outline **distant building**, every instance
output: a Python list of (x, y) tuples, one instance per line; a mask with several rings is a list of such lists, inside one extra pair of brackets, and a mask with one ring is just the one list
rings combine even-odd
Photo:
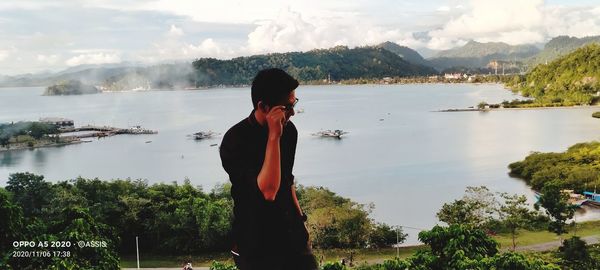
[(46, 118), (40, 118), (39, 122), (56, 125), (56, 126), (61, 127), (74, 127), (74, 121), (69, 119), (64, 118), (52, 117), (48, 117)]
[(444, 73), (444, 78), (447, 79), (462, 79), (464, 75), (461, 73), (446, 73), (445, 75)]

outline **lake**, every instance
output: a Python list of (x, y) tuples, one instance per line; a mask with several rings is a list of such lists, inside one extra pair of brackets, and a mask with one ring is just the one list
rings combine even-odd
[[(391, 224), (426, 229), (437, 223), (435, 214), (445, 202), (449, 202), (462, 196), (466, 187), (484, 185), (493, 191), (525, 194), (532, 199), (533, 194), (523, 181), (508, 177), (507, 164), (523, 159), (530, 151), (562, 151), (575, 143), (599, 139), (600, 120), (590, 117), (597, 108), (574, 108), (440, 113), (435, 110), (473, 106), (483, 101), (493, 104), (518, 97), (497, 84), (416, 84), (405, 85), (301, 86), (295, 93), (300, 100), (297, 107), (305, 110), (291, 119), (300, 131), (294, 172), (300, 184), (324, 186), (341, 195), (362, 203), (374, 203), (373, 219)], [(8, 174), (27, 171), (44, 175), (51, 181), (64, 180), (79, 177), (107, 179), (123, 178), (146, 179), (151, 183), (189, 180), (194, 184), (203, 186), (206, 191), (228, 179), (221, 166), (218, 151), (221, 136), (197, 142), (186, 135), (210, 130), (224, 134), (228, 128), (249, 115), (251, 108), (249, 88), (108, 93), (79, 96), (42, 96), (43, 88), (32, 88), (0, 88), (0, 122), (35, 120), (44, 117), (64, 117), (74, 120), (76, 126), (89, 124), (128, 127), (137, 125), (160, 132), (155, 135), (121, 135), (77, 145), (0, 153), (0, 185), (5, 185)], [(310, 134), (327, 129), (340, 129), (350, 132), (341, 140), (314, 137)], [(598, 218), (598, 212), (589, 211), (577, 220)], [(416, 229), (404, 228), (411, 235), (407, 243), (416, 243)]]

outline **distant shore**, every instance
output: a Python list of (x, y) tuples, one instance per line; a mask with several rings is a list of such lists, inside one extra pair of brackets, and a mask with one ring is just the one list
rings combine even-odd
[(21, 150), (31, 150), (39, 148), (44, 148), (55, 147), (85, 143), (89, 142), (91, 141), (77, 140), (76, 141), (62, 142), (57, 143), (49, 142), (44, 142), (33, 146), (29, 146), (27, 143), (23, 143), (15, 145), (14, 144), (9, 147), (11, 148), (0, 146), (0, 153), (5, 152)]
[(452, 109), (448, 109), (433, 111), (431, 112), (470, 112), (474, 111), (479, 112), (502, 111), (521, 110), (537, 110), (560, 109), (571, 109), (594, 108), (600, 108), (600, 104), (596, 105), (589, 105), (581, 106), (583, 105), (565, 106), (554, 106), (526, 107), (504, 108), (488, 108), (484, 109), (472, 108)]

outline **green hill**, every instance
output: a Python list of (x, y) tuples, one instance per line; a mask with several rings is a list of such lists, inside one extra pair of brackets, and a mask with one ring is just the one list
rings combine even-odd
[(548, 64), (541, 64), (537, 66), (525, 76), (514, 80), (510, 86), (516, 91), (519, 91), (523, 96), (535, 98), (536, 105), (547, 106), (557, 106), (588, 105), (596, 102), (598, 98), (598, 93), (600, 90), (600, 44), (591, 44), (579, 49)]
[(470, 41), (463, 46), (440, 52), (428, 60), (436, 69), (441, 70), (449, 69), (459, 67), (471, 68), (472, 69), (484, 68), (493, 60), (520, 62), (532, 56), (537, 54), (540, 50), (536, 47), (532, 45), (511, 45), (500, 42), (492, 42), (482, 43), (474, 41)]
[(202, 58), (193, 62), (196, 74), (196, 86), (233, 85), (240, 85), (249, 84), (259, 70), (273, 67), (282, 68), (301, 81), (306, 82), (327, 80), (329, 78), (334, 81), (347, 79), (420, 76), (438, 73), (433, 68), (412, 64), (396, 54), (379, 47), (363, 47), (351, 49), (345, 46), (339, 46), (329, 49), (321, 49), (304, 52), (277, 53), (236, 58), (229, 60), (219, 60), (211, 58)]
[(67, 81), (62, 81), (56, 84), (49, 86), (44, 93), (44, 95), (52, 96), (57, 95), (73, 95), (92, 94), (99, 93), (99, 90), (94, 86), (84, 84), (77, 80), (69, 80)]
[(387, 41), (376, 46), (376, 47), (380, 47), (384, 49), (394, 53), (398, 55), (408, 62), (414, 64), (426, 66), (430, 66), (430, 63), (426, 60), (416, 51), (408, 47), (399, 45), (395, 43)]
[(565, 55), (577, 49), (589, 44), (594, 43), (600, 43), (600, 36), (592, 36), (581, 38), (565, 36), (559, 36), (552, 39), (545, 45), (543, 50), (538, 54), (532, 57), (529, 61), (530, 66), (534, 67), (539, 64), (543, 64), (554, 60), (561, 56)]

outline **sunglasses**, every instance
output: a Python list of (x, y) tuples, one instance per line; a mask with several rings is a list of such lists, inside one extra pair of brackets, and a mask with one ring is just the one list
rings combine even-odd
[(292, 111), (299, 101), (298, 97), (297, 99), (296, 97), (295, 100), (293, 104), (283, 105), (285, 106), (285, 110), (289, 112)]

